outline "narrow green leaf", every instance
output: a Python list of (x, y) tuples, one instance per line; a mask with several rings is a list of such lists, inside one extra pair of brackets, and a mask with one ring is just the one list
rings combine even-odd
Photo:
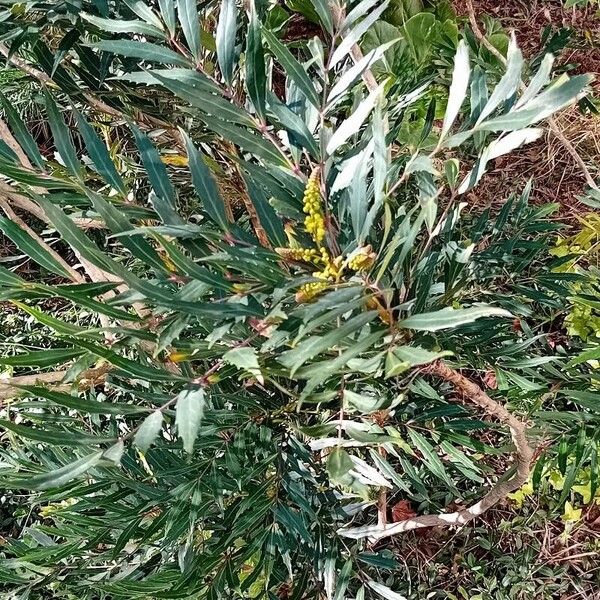
[(329, 4), (328, 0), (313, 0), (312, 6), (318, 15), (321, 22), (326, 31), (330, 34), (333, 34), (334, 29), (333, 24), (333, 18)]
[(39, 151), (37, 144), (18, 114), (12, 105), (1, 92), (0, 94), (0, 103), (5, 113), (9, 125), (16, 139), (32, 163), (40, 169), (44, 169), (44, 161)]
[[(100, 215), (110, 230), (116, 234), (128, 234), (134, 227), (118, 208), (109, 203), (100, 195), (90, 191), (87, 193), (93, 204), (94, 208)], [(166, 267), (154, 248), (141, 236), (127, 235), (123, 235), (118, 238), (125, 247), (135, 256), (141, 259), (146, 266), (155, 268), (160, 272), (167, 271)]]
[(103, 254), (73, 223), (64, 213), (61, 209), (46, 201), (42, 198), (38, 198), (52, 223), (71, 246), (79, 251), (84, 257), (97, 266), (120, 278), (132, 289), (146, 296), (149, 301), (172, 310), (179, 310), (187, 314), (199, 315), (212, 318), (217, 317), (223, 319), (224, 315), (237, 316), (248, 315), (255, 316), (263, 313), (255, 303), (227, 302), (220, 302), (214, 301), (210, 303), (186, 302), (180, 301), (171, 290), (139, 278), (124, 266)]
[(504, 101), (515, 93), (521, 81), (521, 75), (524, 62), (522, 54), (516, 44), (516, 39), (513, 34), (508, 50), (506, 72), (494, 89), (488, 101), (482, 111), (478, 119), (477, 124), (481, 123)]
[(108, 443), (114, 441), (115, 437), (101, 437), (88, 434), (82, 431), (68, 431), (61, 429), (41, 429), (26, 425), (20, 425), (4, 419), (0, 419), (0, 427), (13, 432), (19, 436), (24, 438), (51, 445), (66, 446), (76, 446)]
[(475, 166), (465, 177), (457, 191), (458, 194), (464, 194), (476, 185), (484, 175), (488, 162), (505, 154), (509, 153), (523, 145), (535, 141), (541, 137), (543, 133), (542, 128), (526, 128), (511, 132), (493, 141), (484, 149)]
[(78, 338), (73, 338), (73, 343), (97, 356), (103, 358), (116, 367), (124, 372), (131, 377), (146, 381), (168, 381), (181, 380), (182, 377), (164, 370), (160, 370), (133, 360), (126, 358), (107, 348), (89, 341)]
[(317, 92), (308, 75), (303, 67), (292, 54), (276, 37), (273, 33), (266, 29), (262, 29), (263, 35), (270, 48), (283, 68), (287, 77), (292, 79), (296, 85), (314, 107), (320, 109), (321, 105), (321, 101)]
[(146, 452), (151, 445), (152, 445), (162, 429), (163, 415), (160, 410), (156, 410), (146, 417), (135, 434), (134, 438), (134, 442), (142, 452)]
[(431, 445), (424, 436), (412, 428), (408, 428), (408, 434), (413, 444), (420, 453), (423, 461), (428, 470), (442, 481), (451, 489), (454, 487), (451, 482), (451, 479), (439, 457)]
[(230, 86), (232, 81), (235, 53), (235, 43), (237, 27), (237, 15), (238, 13), (236, 0), (222, 0), (220, 10), (216, 33), (216, 43), (218, 63), (225, 82)]
[(351, 411), (356, 411), (363, 414), (371, 414), (377, 411), (389, 408), (392, 404), (396, 404), (402, 399), (402, 395), (393, 400), (382, 393), (375, 396), (367, 394), (360, 394), (344, 388), (343, 396), (345, 409)]
[(137, 126), (130, 124), (130, 127), (133, 131), (143, 164), (146, 170), (151, 185), (157, 195), (168, 201), (174, 206), (176, 197), (175, 190), (172, 183), (169, 178), (167, 170), (164, 164), (161, 160), (160, 155), (147, 136), (139, 130)]
[(290, 135), (290, 142), (294, 145), (307, 150), (314, 158), (320, 158), (320, 151), (317, 143), (314, 137), (310, 132), (304, 120), (293, 111), (285, 104), (280, 101), (274, 93), (268, 91), (267, 95), (269, 111), (273, 114), (274, 118), (287, 130)]
[(50, 177), (40, 176), (28, 169), (21, 168), (13, 163), (9, 163), (4, 160), (0, 159), (0, 173), (13, 180), (34, 187), (43, 187), (49, 190), (61, 189), (62, 190), (74, 188), (72, 182), (62, 179), (58, 179)]
[(124, 2), (135, 14), (146, 22), (158, 28), (162, 28), (162, 23), (158, 17), (150, 7), (141, 0), (123, 0)]
[(261, 121), (265, 123), (265, 109), (266, 77), (264, 53), (262, 43), (261, 28), (253, 4), (249, 16), (249, 20), (246, 51), (246, 85), (248, 94)]
[(166, 251), (170, 259), (182, 273), (198, 281), (208, 285), (212, 289), (219, 289), (225, 291), (231, 291), (233, 285), (219, 274), (212, 272), (196, 263), (182, 252), (175, 244), (161, 238), (160, 242)]
[(255, 349), (250, 347), (241, 347), (230, 350), (223, 355), (223, 360), (227, 363), (246, 371), (256, 378), (260, 383), (264, 383), (264, 381), (258, 360), (257, 354)]
[(141, 34), (145, 36), (154, 37), (162, 39), (166, 39), (165, 33), (160, 29), (153, 25), (139, 20), (118, 20), (102, 18), (86, 13), (80, 13), (81, 18), (105, 32), (114, 33)]
[(149, 85), (154, 85), (161, 84), (167, 86), (167, 81), (180, 83), (180, 92), (186, 94), (185, 99), (191, 103), (198, 90), (205, 91), (212, 94), (221, 95), (222, 91), (218, 85), (207, 77), (194, 69), (188, 68), (175, 67), (171, 68), (146, 70), (123, 75), (123, 78), (131, 82)]
[(505, 310), (486, 305), (478, 305), (471, 308), (461, 309), (446, 308), (435, 312), (417, 314), (401, 321), (397, 324), (402, 328), (426, 331), (434, 331), (456, 327), (465, 324), (470, 323), (482, 317), (512, 317), (511, 313)]
[(61, 335), (71, 336), (85, 334), (89, 332), (87, 328), (65, 322), (41, 311), (36, 308), (15, 300), (12, 301), (13, 304), (36, 319), (40, 323), (49, 327), (57, 333)]
[(179, 19), (187, 44), (196, 63), (199, 63), (201, 56), (200, 26), (197, 8), (197, 0), (177, 0), (177, 4)]
[(21, 487), (37, 490), (44, 490), (59, 487), (80, 476), (96, 465), (102, 457), (103, 451), (97, 451), (60, 468), (55, 470), (22, 480), (20, 483)]
[(246, 129), (231, 123), (210, 117), (204, 115), (203, 120), (209, 128), (224, 138), (239, 146), (247, 152), (254, 154), (267, 161), (274, 164), (283, 166), (287, 165), (287, 161), (272, 142), (264, 139), (252, 131)]
[(125, 449), (123, 440), (119, 440), (103, 452), (102, 458), (110, 461), (119, 466), (121, 462)]
[(480, 473), (480, 469), (476, 463), (469, 459), (463, 451), (455, 447), (446, 440), (444, 440), (439, 443), (440, 450), (445, 453), (453, 467), (470, 479), (479, 483), (483, 483), (484, 479), (477, 474)]
[(17, 155), (10, 147), (7, 143), (0, 139), (0, 158), (19, 165), (19, 159)]
[(388, 587), (380, 583), (376, 582), (372, 580), (366, 582), (369, 588), (370, 588), (380, 597), (386, 600), (408, 600), (400, 594), (395, 592)]
[(126, 195), (127, 191), (123, 181), (116, 168), (105, 145), (93, 129), (78, 111), (74, 111), (80, 133), (85, 143), (87, 151), (92, 161), (95, 168), (105, 181), (121, 194)]
[(452, 355), (452, 352), (447, 351), (439, 352), (433, 352), (418, 346), (402, 346), (391, 349), (389, 353), (395, 357), (400, 363), (400, 365), (406, 365), (404, 369), (397, 369), (391, 372), (388, 368), (388, 362), (386, 359), (386, 377), (395, 376), (408, 369), (417, 366), (428, 364), (446, 356)]
[(376, 103), (381, 96), (387, 81), (386, 80), (373, 90), (369, 94), (359, 105), (350, 117), (337, 126), (327, 145), (326, 151), (330, 155), (353, 135), (357, 133), (371, 112)]
[(205, 402), (205, 394), (204, 389), (200, 388), (195, 390), (185, 390), (180, 393), (177, 400), (176, 409), (176, 424), (179, 437), (182, 439), (185, 452), (191, 454), (193, 450), (195, 440), (197, 436), (204, 410)]
[(36, 200), (44, 210), (50, 221), (68, 244), (81, 253), (83, 257), (102, 269), (114, 274), (112, 267), (112, 261), (103, 253), (98, 248), (73, 222), (63, 211), (45, 198), (36, 196)]
[[(363, 16), (377, 4), (380, 0), (362, 0), (354, 4), (355, 5), (348, 13), (343, 20), (342, 25), (342, 32), (348, 30), (357, 20)], [(408, 18), (409, 14), (404, 14), (404, 7), (401, 8), (403, 18)]]
[(0, 285), (4, 286), (13, 287), (19, 287), (23, 285), (24, 281), (18, 276), (4, 267), (0, 266)]
[(576, 403), (592, 411), (600, 413), (600, 393), (587, 391), (574, 390), (564, 389), (559, 392), (571, 399)]
[[(345, 34), (343, 38), (331, 56), (329, 63), (331, 68), (335, 67), (339, 62), (347, 56), (353, 45), (358, 43), (362, 37), (381, 16), (388, 6), (391, 0), (385, 0), (380, 6), (373, 10), (361, 21)], [(319, 4), (327, 6), (327, 0), (319, 0)]]
[(191, 62), (185, 57), (166, 47), (146, 42), (131, 40), (102, 40), (89, 45), (99, 50), (113, 53), (131, 58), (137, 58), (144, 61), (156, 62), (162, 64), (169, 64), (187, 67), (192, 67)]
[(452, 77), (452, 82), (449, 91), (447, 106), (440, 135), (440, 144), (449, 132), (459, 112), (465, 98), (469, 84), (470, 74), (470, 65), (468, 48), (464, 40), (461, 40), (458, 45), (454, 61), (454, 67)]
[(559, 110), (575, 102), (579, 96), (593, 79), (592, 75), (576, 75), (561, 84), (550, 85), (545, 91), (519, 109), (485, 121), (476, 128), (483, 131), (499, 131), (504, 130), (509, 131), (522, 128), (541, 121)]
[(81, 355), (82, 351), (76, 349), (64, 348), (55, 348), (15, 355), (8, 357), (0, 357), (0, 365), (11, 366), (23, 366), (46, 367), (53, 366), (57, 364), (63, 364), (68, 361)]
[(306, 362), (326, 351), (333, 349), (349, 335), (362, 328), (377, 316), (377, 311), (369, 311), (355, 316), (341, 325), (335, 328), (327, 334), (318, 336), (313, 336), (306, 338), (293, 349), (285, 352), (280, 357), (279, 362), (290, 369), (292, 375)]
[[(373, 552), (363, 552), (357, 555), (358, 559), (365, 563), (375, 567), (392, 571), (401, 567), (400, 563), (395, 559), (394, 559), (389, 550), (385, 551), (377, 553)], [(384, 553), (386, 553), (390, 556), (385, 556)]]
[(590, 348), (570, 360), (567, 366), (570, 367), (592, 360), (600, 360), (600, 346), (596, 347)]
[(402, 38), (398, 37), (371, 50), (355, 64), (344, 72), (337, 80), (329, 92), (327, 99), (329, 109), (336, 104), (364, 72), (380, 59), (391, 47), (399, 42)]
[(542, 61), (538, 70), (517, 102), (514, 108), (519, 108), (534, 98), (549, 81), (554, 61), (554, 56), (548, 52)]
[(254, 127), (254, 122), (248, 113), (222, 97), (219, 91), (213, 93), (213, 84), (206, 79), (204, 75), (197, 73), (186, 74), (181, 78), (164, 77), (162, 72), (157, 71), (153, 72), (154, 78), (180, 98), (187, 102), (207, 115), (211, 115), (228, 122), (246, 126)]
[(378, 331), (365, 336), (354, 343), (339, 356), (335, 358), (325, 362), (314, 363), (301, 368), (295, 376), (300, 379), (308, 379), (307, 383), (301, 397), (305, 397), (309, 394), (317, 387), (323, 383), (331, 376), (343, 370), (348, 361), (358, 356), (362, 353), (373, 349), (375, 345), (384, 335), (384, 331)]
[(255, 184), (251, 177), (245, 175), (244, 180), (246, 184), (251, 201), (256, 210), (259, 220), (265, 231), (270, 242), (275, 246), (281, 246), (285, 244), (286, 239), (282, 221), (269, 202), (262, 188)]
[(48, 400), (54, 404), (78, 411), (82, 414), (95, 414), (124, 415), (145, 413), (149, 410), (136, 405), (113, 402), (100, 402), (81, 397), (60, 392), (41, 386), (17, 386), (29, 396), (36, 398), (43, 398)]
[(54, 55), (54, 59), (52, 69), (49, 77), (54, 78), (57, 70), (58, 70), (63, 60), (67, 54), (79, 40), (81, 33), (76, 29), (70, 29), (62, 38)]
[(49, 93), (45, 91), (46, 107), (48, 116), (48, 120), (52, 133), (56, 149), (65, 165), (77, 179), (82, 180), (82, 167), (79, 161), (68, 129), (57, 107)]
[(37, 285), (34, 289), (41, 292), (48, 297), (61, 297), (69, 300), (81, 307), (87, 308), (99, 314), (103, 314), (120, 321), (141, 321), (136, 315), (114, 307), (106, 303), (95, 300), (86, 294), (80, 291), (80, 286), (47, 286)]
[(470, 115), (471, 123), (476, 122), (480, 115), (488, 100), (487, 78), (485, 70), (481, 66), (476, 65), (473, 71), (473, 75), (470, 87)]
[(71, 281), (71, 273), (41, 246), (38, 241), (33, 238), (12, 221), (4, 217), (0, 217), (0, 230), (23, 252), (39, 265), (51, 272), (59, 275)]
[(162, 18), (169, 32), (170, 37), (173, 38), (175, 33), (176, 28), (175, 5), (174, 0), (158, 0), (158, 2), (161, 13)]
[(195, 190), (210, 218), (224, 230), (228, 230), (229, 226), (224, 203), (213, 175), (205, 163), (201, 154), (194, 145), (192, 141), (186, 133), (180, 129), (181, 134), (184, 139), (189, 160), (189, 165)]
[(345, 480), (349, 472), (354, 468), (354, 464), (351, 459), (347, 451), (341, 447), (335, 447), (329, 454), (327, 458), (327, 462), (326, 466), (328, 474), (332, 481), (343, 483)]

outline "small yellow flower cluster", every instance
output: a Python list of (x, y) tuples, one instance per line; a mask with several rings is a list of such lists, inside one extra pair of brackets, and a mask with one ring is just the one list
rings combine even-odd
[(313, 248), (302, 248), (277, 248), (276, 252), (286, 260), (301, 261), (317, 265), (326, 265), (331, 261), (327, 249), (323, 247), (319, 249)]
[(331, 281), (335, 281), (339, 280), (343, 270), (342, 257), (338, 257), (332, 260), (328, 254), (324, 259), (325, 267), (323, 270), (313, 273), (313, 276), (319, 279), (324, 280)]
[(303, 212), (307, 215), (304, 221), (305, 229), (311, 236), (318, 245), (322, 242), (325, 236), (325, 221), (322, 209), (319, 178), (318, 170), (314, 170), (309, 178), (306, 186), (303, 201)]
[(358, 248), (344, 259), (342, 256), (332, 257), (327, 249), (320, 244), (325, 239), (325, 222), (320, 191), (319, 170), (315, 169), (310, 176), (305, 189), (303, 201), (303, 211), (307, 215), (304, 221), (306, 232), (310, 234), (317, 247), (313, 248), (300, 248), (292, 233), (286, 230), (290, 243), (291, 248), (278, 248), (276, 252), (286, 260), (302, 261), (318, 268), (312, 274), (317, 281), (302, 285), (296, 294), (296, 301), (300, 303), (310, 302), (327, 288), (330, 283), (339, 282), (343, 272), (346, 266), (355, 272), (368, 270), (374, 263), (376, 256), (370, 245)]
[(334, 282), (339, 280), (343, 270), (342, 257), (331, 258), (326, 251), (321, 253), (319, 260), (323, 262), (326, 266), (322, 270), (313, 272), (312, 276), (321, 281), (304, 284), (299, 290), (296, 295), (296, 301), (300, 303), (304, 303), (312, 301), (318, 295), (328, 287), (328, 282)]
[(323, 281), (313, 282), (302, 285), (299, 289), (295, 296), (296, 302), (301, 303), (306, 303), (310, 302), (323, 291), (327, 288), (327, 283)]
[(357, 248), (347, 256), (347, 264), (350, 269), (354, 271), (364, 271), (370, 268), (375, 261), (376, 255), (372, 250), (372, 246), (368, 245)]

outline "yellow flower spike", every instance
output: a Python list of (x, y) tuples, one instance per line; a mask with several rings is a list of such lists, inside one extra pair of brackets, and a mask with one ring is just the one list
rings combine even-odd
[(357, 248), (347, 256), (347, 264), (349, 268), (355, 271), (364, 271), (369, 269), (374, 263), (376, 256), (375, 252), (373, 252), (371, 245), (361, 247)]
[(308, 303), (314, 300), (323, 290), (327, 288), (327, 283), (323, 282), (311, 282), (303, 285), (298, 291), (295, 296), (296, 302), (301, 303)]
[(304, 250), (301, 248), (275, 248), (275, 250), (279, 256), (281, 256), (284, 260), (291, 261), (298, 260), (302, 260), (304, 256)]
[(566, 501), (564, 507), (564, 512), (562, 516), (561, 515), (561, 520), (566, 523), (572, 523), (576, 522), (580, 520), (582, 515), (582, 508), (575, 509), (569, 501)]
[(315, 169), (309, 178), (306, 186), (303, 201), (303, 211), (307, 216), (304, 221), (304, 225), (306, 230), (311, 236), (315, 243), (319, 244), (325, 238), (325, 222), (321, 204), (319, 170)]

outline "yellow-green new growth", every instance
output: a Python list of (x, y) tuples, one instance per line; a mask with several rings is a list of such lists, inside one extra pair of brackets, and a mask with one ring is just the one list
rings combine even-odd
[(322, 206), (322, 201), (320, 191), (319, 171), (315, 169), (309, 178), (306, 186), (303, 201), (303, 212), (307, 215), (304, 221), (305, 228), (318, 246), (322, 242), (325, 236), (325, 221)]

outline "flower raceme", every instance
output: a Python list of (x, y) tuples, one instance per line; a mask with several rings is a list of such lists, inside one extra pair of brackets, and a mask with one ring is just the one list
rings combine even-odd
[(303, 201), (303, 212), (307, 215), (304, 221), (306, 231), (310, 234), (318, 247), (325, 238), (325, 221), (321, 199), (320, 186), (319, 170), (315, 169), (311, 174), (309, 178), (305, 189)]
[(286, 231), (290, 242), (290, 247), (275, 249), (285, 261), (305, 263), (313, 268), (312, 275), (317, 281), (304, 284), (300, 287), (296, 295), (296, 300), (300, 303), (310, 302), (327, 288), (330, 284), (339, 282), (345, 270), (348, 269), (357, 273), (367, 271), (374, 263), (376, 256), (370, 245), (360, 246), (345, 256), (332, 257), (329, 250), (321, 244), (325, 237), (325, 221), (320, 188), (319, 172), (316, 168), (308, 179), (304, 194), (303, 209), (306, 216), (304, 223), (305, 230), (311, 237), (316, 247), (310, 248), (299, 247), (291, 226)]

